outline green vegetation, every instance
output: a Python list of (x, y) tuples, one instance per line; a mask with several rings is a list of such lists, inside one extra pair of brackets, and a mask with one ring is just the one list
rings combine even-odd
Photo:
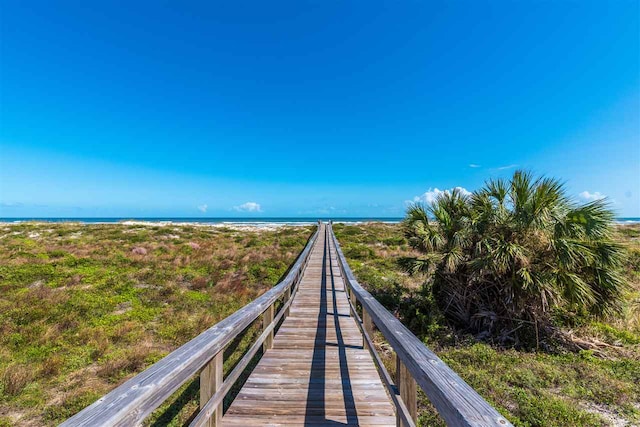
[[(0, 226), (0, 425), (56, 425), (263, 292), (278, 280), (297, 256), (312, 230), (306, 227), (282, 228), (277, 231), (249, 231), (185, 225), (179, 226), (99, 225), (25, 223)], [(561, 328), (571, 346), (552, 346), (535, 351), (501, 346), (464, 331), (443, 314), (427, 283), (428, 276), (407, 274), (398, 259), (423, 257), (404, 236), (402, 225), (375, 224), (349, 225), (335, 224), (334, 229), (358, 279), (457, 372), (517, 426), (571, 425), (575, 426), (640, 425), (640, 226), (616, 226), (610, 237), (626, 250), (622, 271), (631, 286), (621, 293), (619, 314), (596, 318), (586, 312)], [(182, 425), (198, 406), (198, 378), (186, 384), (148, 419), (148, 425)], [(252, 328), (225, 352), (225, 371), (229, 371), (257, 332)], [(420, 425), (443, 425), (424, 395), (420, 396)], [(554, 312), (556, 325), (567, 324), (566, 312)], [(386, 361), (392, 362), (388, 347), (382, 346)]]
[[(576, 426), (639, 425), (640, 419), (640, 226), (618, 226), (612, 232), (611, 238), (623, 247), (628, 255), (623, 264), (624, 276), (631, 286), (621, 293), (619, 314), (597, 319), (586, 314), (569, 328), (562, 328), (563, 335), (574, 344), (568, 347), (557, 346), (537, 351), (509, 348), (489, 343), (459, 329), (443, 315), (431, 292), (425, 275), (408, 275), (400, 259), (423, 257), (422, 253), (414, 249), (403, 236), (404, 226), (372, 223), (361, 225), (334, 225), (334, 229), (357, 279), (476, 390), (517, 426)], [(424, 426), (444, 425), (422, 393), (420, 399), (420, 424)], [(391, 368), (391, 355), (386, 346), (380, 348)]]
[(464, 194), (457, 189), (444, 193), (428, 206), (417, 204), (411, 207), (404, 222), (404, 231), (410, 245), (421, 253), (420, 257), (404, 258), (404, 264), (410, 272), (427, 272), (427, 284), (440, 309), (449, 321), (474, 333), (514, 345), (540, 346), (540, 336), (553, 335), (552, 314), (556, 313), (555, 320), (575, 323), (590, 315), (617, 315), (625, 285), (622, 270), (622, 247), (612, 240), (614, 214), (603, 201), (598, 200), (584, 205), (575, 205), (568, 199), (562, 186), (558, 181), (548, 178), (534, 179), (528, 172), (517, 171), (510, 180), (489, 181), (484, 187), (470, 195)]
[[(0, 425), (54, 425), (74, 414), (107, 392), (244, 305), (276, 283), (303, 248), (312, 230), (308, 227), (287, 227), (276, 230), (249, 231), (187, 225), (146, 226), (121, 224), (75, 224), (23, 223), (0, 225)], [(152, 419), (179, 425), (190, 416), (189, 409), (196, 409), (197, 381), (186, 385), (175, 398), (189, 401), (185, 411), (178, 413), (168, 401), (167, 414), (154, 415)], [(224, 368), (230, 367), (240, 357), (229, 354)], [(235, 345), (240, 352), (250, 341), (250, 335)]]

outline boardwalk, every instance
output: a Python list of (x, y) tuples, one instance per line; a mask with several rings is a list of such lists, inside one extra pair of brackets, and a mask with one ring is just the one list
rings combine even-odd
[(224, 427), (257, 426), (396, 426), (396, 420), (393, 407), (377, 372), (370, 353), (363, 346), (363, 338), (350, 312), (343, 279), (338, 268), (335, 250), (322, 225), (288, 315), (275, 336), (273, 347), (266, 352), (225, 415), (222, 423)]
[[(357, 281), (346, 260), (331, 225), (321, 223), (285, 277), (267, 292), (183, 345), (141, 373), (130, 379), (64, 422), (61, 427), (128, 426), (145, 424), (149, 416), (195, 376), (199, 375), (200, 407), (190, 422), (190, 427), (315, 426), (392, 426), (415, 427), (418, 415), (417, 406), (418, 386), (424, 392), (447, 425), (465, 427), (506, 427), (512, 425), (428, 348)], [(224, 373), (224, 352), (244, 330), (262, 321), (262, 332), (230, 372)], [(395, 353), (396, 365), (392, 376), (383, 363), (371, 339), (375, 327)], [(223, 411), (223, 400), (246, 372), (252, 372), (227, 411)], [(266, 349), (255, 368), (251, 362), (261, 349)], [(354, 305), (358, 305), (362, 318), (349, 310)]]

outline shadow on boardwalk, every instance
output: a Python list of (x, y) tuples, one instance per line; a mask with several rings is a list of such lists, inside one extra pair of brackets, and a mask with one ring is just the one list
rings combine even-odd
[[(325, 394), (326, 356), (326, 346), (338, 347), (339, 362), (347, 425), (358, 425), (358, 418), (350, 378), (345, 344), (342, 334), (339, 320), (340, 316), (349, 316), (339, 314), (336, 298), (336, 291), (334, 275), (330, 274), (331, 286), (331, 296), (332, 312), (328, 312), (327, 289), (327, 266), (332, 273), (333, 267), (327, 238), (324, 242), (320, 296), (320, 308), (318, 316), (316, 337), (315, 338), (307, 401), (305, 426), (318, 425), (318, 416), (325, 416), (326, 398)], [(336, 343), (327, 342), (327, 325), (330, 321), (330, 317), (333, 320), (336, 332)], [(346, 425), (338, 422), (324, 419), (323, 425)]]

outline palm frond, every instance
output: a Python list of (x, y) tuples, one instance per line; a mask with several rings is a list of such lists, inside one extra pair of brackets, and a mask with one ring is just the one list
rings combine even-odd
[(609, 207), (609, 203), (605, 200), (598, 200), (573, 208), (566, 215), (566, 221), (571, 227), (567, 227), (567, 230), (571, 231), (575, 234), (579, 234), (589, 239), (602, 239), (610, 236), (615, 217), (613, 212)]

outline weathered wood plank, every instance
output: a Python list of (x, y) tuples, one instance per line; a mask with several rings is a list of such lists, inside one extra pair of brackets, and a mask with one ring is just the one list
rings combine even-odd
[[(396, 358), (396, 379), (401, 398), (411, 417), (415, 424), (417, 421), (417, 391), (416, 382), (399, 358)], [(398, 416), (397, 419), (397, 427), (411, 427)]]
[[(273, 323), (275, 311), (275, 307), (273, 303), (263, 314), (263, 330), (266, 330)], [(263, 351), (265, 352), (270, 349), (273, 345), (274, 332), (272, 329), (267, 336), (263, 344)]]
[(385, 426), (394, 425), (396, 419), (392, 416), (363, 416), (354, 421), (347, 416), (331, 416), (329, 421), (325, 416), (308, 416), (304, 415), (264, 415), (259, 418), (249, 415), (237, 415), (233, 417), (229, 417), (223, 420), (223, 425), (231, 427), (240, 426), (246, 427), (253, 426), (321, 426), (326, 427), (338, 424), (346, 426), (358, 426), (362, 427), (369, 426)]
[[(224, 352), (222, 351), (215, 356), (211, 362), (205, 366), (200, 375), (200, 409), (203, 409), (208, 401), (222, 385), (223, 379), (223, 360)], [(215, 411), (205, 424), (208, 427), (220, 427), (222, 418), (222, 405), (220, 402), (215, 409)]]
[(373, 329), (373, 323), (370, 316), (366, 310), (363, 310), (362, 314), (363, 326), (366, 332), (369, 336), (373, 338), (373, 334), (374, 330)]

